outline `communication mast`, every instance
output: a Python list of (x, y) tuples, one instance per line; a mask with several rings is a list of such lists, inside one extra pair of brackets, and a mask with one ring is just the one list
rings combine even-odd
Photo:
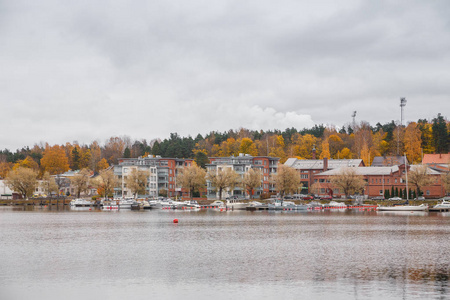
[(403, 97), (404, 98), (400, 98), (401, 115), (401, 124), (400, 124), (402, 127), (403, 123), (403, 107), (407, 105), (406, 104), (407, 100)]
[(400, 127), (397, 128), (397, 155), (399, 155), (399, 144), (400, 128), (401, 127), (403, 126), (403, 107), (407, 106), (406, 105), (407, 100), (403, 97), (401, 98), (400, 98), (401, 116), (401, 118)]
[(357, 111), (354, 111), (352, 114), (353, 121), (352, 126), (354, 131), (355, 129), (356, 124), (355, 119)]

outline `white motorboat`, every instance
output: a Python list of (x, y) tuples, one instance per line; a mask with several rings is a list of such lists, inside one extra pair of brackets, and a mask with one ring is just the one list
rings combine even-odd
[(93, 201), (80, 198), (76, 198), (70, 202), (70, 206), (75, 207), (85, 207), (93, 205), (95, 202)]
[(428, 210), (428, 206), (423, 204), (422, 204), (418, 206), (405, 205), (389, 206), (378, 206), (377, 210), (380, 211), (424, 211)]
[(184, 204), (183, 206), (187, 208), (193, 209), (194, 208), (199, 208), (201, 207), (199, 203), (195, 200), (188, 200), (183, 202)]
[(248, 205), (248, 203), (240, 202), (240, 200), (238, 199), (227, 199), (226, 202), (226, 206), (227, 208), (231, 208), (231, 210), (246, 210), (246, 208)]
[(310, 207), (307, 205), (301, 205), (303, 204), (298, 205), (291, 201), (284, 201), (280, 199), (276, 199), (273, 203), (269, 204), (268, 205), (268, 209), (271, 210), (306, 210)]
[(131, 209), (132, 205), (138, 204), (137, 203), (137, 201), (133, 198), (123, 198), (125, 199), (121, 199), (116, 203), (119, 205), (119, 209)]
[(348, 206), (344, 203), (339, 202), (335, 201), (330, 201), (329, 204), (324, 205), (325, 207), (329, 207), (342, 209), (346, 209), (347, 207)]
[(438, 205), (433, 206), (433, 209), (449, 209), (450, 207), (450, 201), (444, 200), (441, 201), (443, 202), (436, 204)]

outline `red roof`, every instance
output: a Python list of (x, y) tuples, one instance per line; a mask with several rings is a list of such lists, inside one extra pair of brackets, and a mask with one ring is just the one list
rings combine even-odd
[(424, 155), (422, 163), (425, 164), (433, 164), (431, 163), (440, 164), (446, 164), (450, 163), (450, 153), (446, 154), (424, 154)]

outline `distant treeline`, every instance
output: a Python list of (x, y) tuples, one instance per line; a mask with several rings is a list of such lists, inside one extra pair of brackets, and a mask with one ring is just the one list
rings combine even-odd
[[(158, 155), (162, 157), (183, 158), (195, 158), (199, 156), (215, 157), (237, 155), (244, 153), (256, 156), (271, 156), (280, 157), (282, 163), (289, 157), (312, 159), (314, 151), (317, 158), (362, 158), (368, 166), (375, 156), (386, 155), (406, 154), (410, 162), (419, 163), (424, 153), (449, 153), (450, 124), (443, 115), (439, 114), (430, 122), (424, 119), (401, 126), (394, 121), (384, 124), (377, 123), (374, 127), (364, 121), (357, 124), (350, 124), (341, 128), (336, 128), (319, 125), (306, 129), (288, 128), (284, 130), (249, 130), (244, 128), (222, 132), (211, 132), (205, 136), (199, 134), (194, 137), (182, 137), (173, 132), (167, 139), (133, 140), (127, 136), (121, 137), (110, 137), (103, 145), (96, 141), (88, 145), (83, 145), (75, 142), (57, 146), (63, 149), (68, 161), (70, 170), (88, 168), (96, 171), (101, 160), (110, 165), (117, 163), (119, 158), (129, 158), (147, 155)], [(19, 163), (41, 166), (41, 160), (45, 152), (54, 146), (47, 144), (35, 145), (31, 148), (25, 147), (14, 152), (7, 149), (0, 151), (0, 161), (2, 169), (9, 169)]]

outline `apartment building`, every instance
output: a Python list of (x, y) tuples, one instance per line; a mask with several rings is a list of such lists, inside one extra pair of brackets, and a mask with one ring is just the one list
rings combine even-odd
[[(271, 180), (271, 176), (277, 173), (279, 158), (266, 156), (253, 156), (241, 153), (237, 156), (223, 157), (213, 157), (209, 158), (210, 162), (206, 167), (208, 172), (218, 172), (220, 169), (229, 168), (235, 171), (242, 177), (251, 169), (255, 169), (260, 171), (262, 176), (261, 184), (262, 185), (255, 190), (254, 197), (258, 197), (263, 193), (275, 193), (275, 188)], [(236, 186), (232, 191), (223, 191), (222, 199), (223, 199), (229, 196), (236, 196), (241, 198), (250, 197), (246, 192), (242, 186)], [(218, 199), (219, 197), (218, 193), (208, 180), (207, 183), (207, 195), (208, 199)]]
[(119, 159), (118, 165), (114, 166), (114, 173), (117, 177), (119, 182), (119, 186), (115, 188), (114, 196), (123, 197), (127, 197), (132, 196), (132, 192), (127, 188), (126, 183), (127, 176), (135, 169), (142, 170), (148, 172), (148, 182), (146, 188), (146, 194), (141, 196), (157, 197), (159, 194), (167, 192), (168, 197), (179, 197), (183, 196), (183, 191), (177, 186), (176, 177), (180, 168), (192, 165), (193, 159), (164, 158), (158, 156), (148, 155), (150, 156), (135, 158), (125, 158)]

